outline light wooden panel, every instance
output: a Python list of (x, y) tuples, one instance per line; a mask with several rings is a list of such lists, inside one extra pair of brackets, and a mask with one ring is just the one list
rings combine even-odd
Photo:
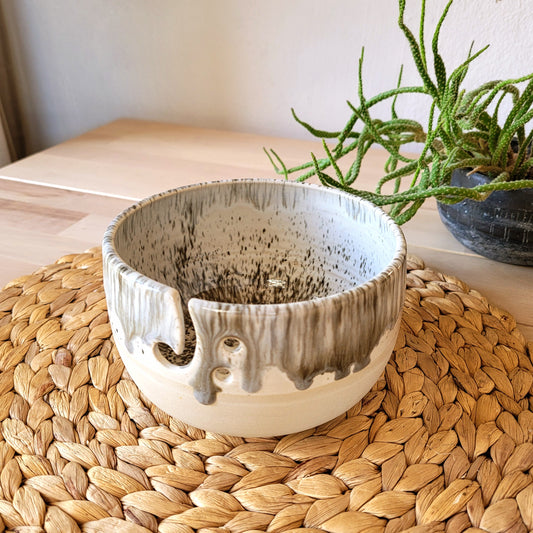
[[(137, 199), (179, 186), (212, 180), (254, 177), (279, 178), (263, 151), (263, 146), (275, 148), (289, 166), (298, 164), (309, 159), (311, 151), (323, 152), (319, 142), (283, 139), (232, 132), (198, 129), (158, 123), (127, 120), (120, 120), (1, 169), (0, 175), (37, 184), (51, 185), (67, 189), (87, 191), (113, 196)], [(361, 187), (371, 187), (379, 178), (384, 155), (377, 150), (369, 155), (366, 172), (361, 180)]]
[[(117, 214), (133, 203), (127, 200), (105, 197), (98, 194), (90, 194), (75, 192), (59, 188), (46, 186), (36, 186), (25, 182), (2, 179), (2, 173), (4, 169), (0, 169), (0, 198), (19, 202), (19, 214), (21, 218), (28, 217), (34, 209), (38, 211), (48, 207), (51, 212), (55, 210), (72, 210), (83, 216), (90, 214), (99, 214), (107, 216), (111, 214)], [(58, 228), (52, 228), (57, 232)]]
[(30, 273), (43, 265), (50, 264), (63, 255), (75, 252), (81, 252), (91, 247), (100, 245), (103, 232), (114, 216), (131, 204), (131, 202), (89, 194), (83, 194), (49, 187), (37, 186), (0, 179), (0, 286), (21, 275)]

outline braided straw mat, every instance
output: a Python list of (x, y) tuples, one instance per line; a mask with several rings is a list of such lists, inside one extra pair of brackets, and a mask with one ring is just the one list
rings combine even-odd
[(94, 249), (82, 254), (66, 256), (33, 274), (13, 280), (0, 294), (0, 529), (21, 532), (100, 532), (224, 533), (301, 531), (341, 533), (366, 532), (502, 531), (523, 532), (533, 529), (533, 369), (530, 352), (512, 317), (455, 278), (428, 269), (415, 256), (409, 259), (408, 289), (401, 332), (387, 370), (363, 400), (337, 419), (308, 431), (272, 439), (249, 439), (206, 433), (171, 418), (148, 401), (128, 377), (111, 337), (102, 282), (100, 250)]

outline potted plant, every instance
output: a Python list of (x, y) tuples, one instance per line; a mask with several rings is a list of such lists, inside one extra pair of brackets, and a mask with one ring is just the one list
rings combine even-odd
[[(497, 260), (519, 264), (533, 265), (533, 159), (531, 151), (533, 131), (526, 132), (525, 127), (533, 117), (533, 73), (514, 79), (489, 81), (470, 91), (463, 89), (463, 83), (471, 65), (488, 46), (474, 52), (472, 45), (463, 63), (451, 71), (446, 66), (439, 51), (440, 30), (454, 0), (448, 2), (433, 32), (430, 53), (425, 47), (425, 0), (422, 0), (418, 39), (404, 22), (406, 0), (399, 0), (398, 24), (408, 42), (420, 81), (419, 85), (408, 86), (402, 85), (402, 67), (396, 86), (371, 98), (366, 97), (363, 90), (363, 50), (359, 60), (358, 107), (348, 102), (352, 114), (344, 128), (337, 132), (318, 130), (301, 120), (292, 109), (295, 120), (315, 136), (322, 139), (325, 155), (319, 159), (312, 153), (310, 161), (289, 169), (274, 150), (266, 151), (277, 172), (287, 179), (294, 174), (299, 182), (316, 175), (324, 185), (338, 188), (367, 199), (387, 210), (396, 222), (403, 224), (414, 215), (427, 198), (435, 196), (443, 222), (463, 244), (477, 252)], [(357, 189), (356, 184), (365, 155), (372, 146), (380, 146), (389, 152), (383, 175), (374, 191)], [(397, 116), (396, 100), (406, 94), (414, 94), (429, 101), (429, 112), (425, 125), (409, 117)], [(390, 120), (380, 120), (372, 116), (375, 106), (387, 101), (391, 103)], [(405, 152), (405, 144), (419, 143), (420, 151), (414, 155)], [(341, 171), (338, 161), (351, 156), (347, 171)], [(508, 112), (501, 113), (503, 102), (508, 102)]]

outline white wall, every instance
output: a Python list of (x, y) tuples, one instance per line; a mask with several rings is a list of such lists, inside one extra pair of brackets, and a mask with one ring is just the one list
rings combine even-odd
[[(290, 118), (290, 106), (294, 106), (302, 117), (320, 128), (341, 128), (349, 114), (345, 99), (356, 101), (356, 70), (360, 47), (366, 46), (366, 94), (370, 96), (395, 84), (399, 65), (406, 62), (408, 79), (416, 80), (406, 43), (396, 25), (397, 0), (1, 0), (0, 4), (8, 28), (29, 151), (39, 150), (119, 117), (136, 117), (202, 126), (305, 138), (307, 134)], [(491, 43), (490, 49), (476, 62), (467, 80), (471, 86), (486, 80), (520, 75), (533, 71), (533, 0), (455, 0), (441, 38), (444, 57), (454, 66), (464, 57), (473, 38), (478, 46)], [(428, 24), (434, 23), (445, 2), (441, 0), (428, 0)], [(416, 30), (419, 0), (408, 0), (408, 23)], [(415, 117), (423, 119), (425, 106), (408, 101), (405, 105)]]

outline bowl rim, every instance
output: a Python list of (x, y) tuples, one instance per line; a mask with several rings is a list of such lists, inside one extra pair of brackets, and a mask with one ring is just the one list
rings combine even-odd
[(136, 281), (162, 291), (175, 291), (182, 298), (177, 288), (158, 281), (142, 273), (134, 268), (124, 260), (115, 248), (114, 237), (119, 227), (123, 224), (125, 220), (144, 207), (161, 199), (181, 193), (182, 191), (214, 186), (221, 186), (239, 183), (264, 183), (276, 186), (307, 187), (338, 196), (342, 196), (365, 206), (365, 208), (383, 218), (389, 228), (395, 237), (395, 250), (392, 258), (384, 269), (374, 276), (346, 290), (307, 300), (268, 304), (253, 304), (218, 302), (195, 298), (189, 299), (186, 305), (201, 303), (204, 307), (222, 310), (226, 309), (241, 310), (251, 308), (268, 310), (289, 307), (300, 307), (306, 305), (315, 305), (334, 299), (341, 299), (374, 290), (397, 272), (405, 269), (407, 254), (407, 246), (404, 234), (401, 229), (386, 212), (371, 202), (358, 196), (336, 189), (313, 183), (306, 183), (267, 178), (234, 178), (201, 182), (178, 187), (151, 195), (136, 202), (119, 213), (110, 223), (104, 233), (102, 244), (103, 261), (112, 263), (120, 270), (121, 274), (136, 273)]

